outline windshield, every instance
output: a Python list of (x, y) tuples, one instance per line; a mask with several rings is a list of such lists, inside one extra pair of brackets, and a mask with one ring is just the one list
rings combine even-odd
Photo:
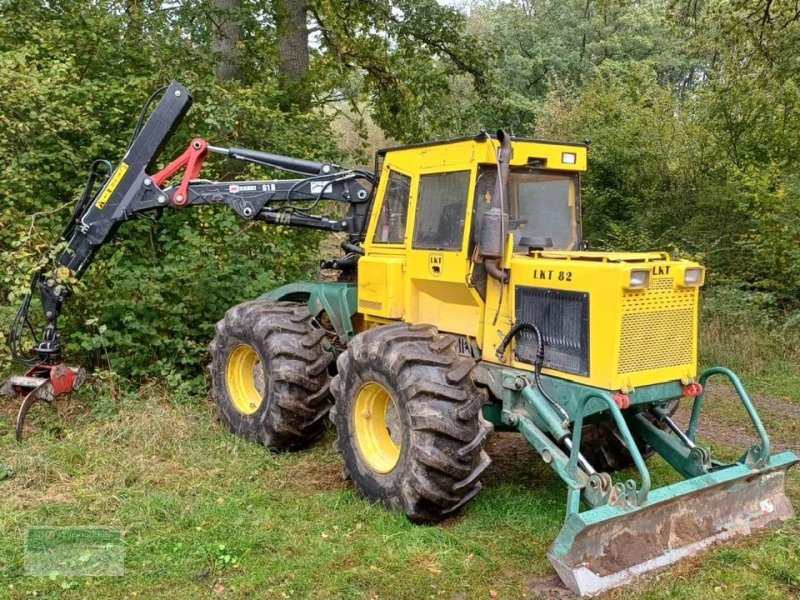
[[(578, 235), (576, 211), (577, 175), (553, 174), (529, 168), (511, 169), (508, 181), (508, 193), (505, 199), (505, 208), (509, 215), (509, 229), (515, 239), (515, 247), (520, 250), (526, 250), (530, 247), (561, 250), (576, 249), (578, 242)], [(490, 208), (496, 177), (496, 168), (488, 167), (481, 170), (476, 186), (475, 205), (476, 216), (479, 223), (482, 212)]]

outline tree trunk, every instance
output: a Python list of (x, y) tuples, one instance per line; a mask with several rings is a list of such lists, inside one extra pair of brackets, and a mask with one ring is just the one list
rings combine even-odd
[(306, 0), (274, 0), (277, 46), (279, 57), (279, 84), (284, 93), (284, 97), (281, 103), (282, 110), (289, 110), (293, 105), (302, 111), (310, 108), (311, 96), (307, 80), (307, 76), (309, 68), (309, 57), (307, 20), (308, 6)]
[(241, 57), (238, 45), (242, 36), (239, 20), (241, 5), (241, 0), (211, 0), (211, 4), (214, 11), (212, 18), (212, 37), (211, 46), (214, 63), (214, 72), (219, 82), (224, 83), (232, 81), (241, 81)]

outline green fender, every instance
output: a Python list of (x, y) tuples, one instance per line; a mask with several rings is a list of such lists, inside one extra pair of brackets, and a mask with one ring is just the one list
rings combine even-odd
[(342, 341), (349, 341), (355, 334), (352, 319), (357, 310), (357, 287), (355, 283), (321, 282), (315, 283), (303, 282), (282, 286), (259, 297), (260, 300), (302, 302), (307, 304), (310, 313), (318, 318), (324, 313), (328, 318)]

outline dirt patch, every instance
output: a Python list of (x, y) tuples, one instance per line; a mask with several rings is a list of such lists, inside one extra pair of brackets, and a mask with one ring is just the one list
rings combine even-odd
[(542, 464), (541, 459), (533, 448), (522, 435), (516, 432), (497, 432), (488, 437), (485, 449), (493, 461), (485, 472), (482, 478), (484, 485), (491, 485), (496, 482), (517, 482), (523, 479), (530, 478), (533, 467)]
[[(698, 437), (712, 442), (739, 449), (746, 449), (756, 442), (756, 437), (751, 427), (747, 427), (742, 424), (715, 418), (713, 422), (707, 417), (702, 418), (698, 430)], [(673, 417), (675, 421), (684, 431), (688, 428), (691, 412), (691, 406), (681, 406)]]
[(262, 474), (272, 479), (273, 472), (279, 472), (281, 476), (269, 484), (303, 493), (322, 492), (350, 488), (352, 484), (348, 481), (340, 455), (333, 450), (334, 436), (333, 432), (329, 432), (314, 443), (314, 447), (318, 449), (323, 448), (331, 452), (302, 452), (276, 455), (278, 463), (271, 463), (270, 468)]
[(563, 583), (557, 575), (540, 578), (532, 580), (527, 584), (528, 592), (532, 598), (539, 600), (560, 600), (577, 598)]
[[(758, 442), (758, 437), (746, 414), (738, 396), (733, 388), (725, 384), (713, 383), (707, 387), (703, 414), (700, 420), (699, 437), (733, 448), (744, 450)], [(752, 400), (761, 416), (771, 440), (773, 453), (788, 450), (800, 453), (800, 439), (797, 434), (800, 429), (800, 405), (786, 400), (752, 395)], [(683, 401), (674, 418), (684, 429), (688, 426), (691, 410), (691, 403)]]
[(343, 472), (342, 464), (313, 463), (309, 462), (300, 465), (284, 466), (280, 469), (282, 474), (292, 473), (285, 478), (290, 483), (286, 486), (304, 492), (314, 492), (327, 491), (345, 488), (349, 485), (346, 481)]

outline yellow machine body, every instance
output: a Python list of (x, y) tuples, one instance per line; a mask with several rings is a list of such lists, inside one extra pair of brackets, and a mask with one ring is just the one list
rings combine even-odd
[[(517, 359), (516, 340), (499, 360), (495, 351), (510, 328), (525, 313), (522, 298), (561, 294), (572, 303), (580, 302), (585, 327), (578, 342), (585, 354), (579, 369), (545, 364), (544, 373), (603, 389), (629, 391), (641, 386), (673, 380), (691, 381), (697, 376), (697, 333), (698, 289), (703, 279), (692, 286), (684, 286), (685, 269), (700, 267), (694, 262), (670, 259), (666, 253), (608, 253), (576, 250), (580, 243), (580, 187), (577, 175), (588, 167), (586, 146), (527, 140), (512, 140), (511, 169), (527, 167), (545, 181), (550, 174), (570, 178), (569, 193), (564, 199), (572, 212), (571, 233), (567, 231), (561, 248), (534, 250), (515, 247), (512, 233), (508, 232), (503, 266), (511, 276), (506, 286), (489, 277), (482, 289), (473, 282), (480, 265), (473, 234), (478, 206), (484, 199), (478, 185), (479, 175), (496, 165), (498, 141), (487, 136), (384, 150), (381, 176), (358, 270), (358, 309), (367, 322), (382, 323), (395, 320), (436, 325), (440, 330), (464, 336), (465, 344), (479, 348), (482, 360), (526, 370), (534, 370), (529, 361)], [(430, 178), (438, 178), (439, 188), (466, 195), (459, 211), (447, 218), (463, 223), (457, 244), (452, 238), (445, 247), (420, 247), (418, 231), (426, 226), (419, 199)], [(649, 271), (648, 285), (639, 289), (630, 288), (631, 271)], [(565, 313), (555, 318), (574, 319), (579, 313)], [(452, 183), (441, 184), (444, 174), (452, 175)]]

